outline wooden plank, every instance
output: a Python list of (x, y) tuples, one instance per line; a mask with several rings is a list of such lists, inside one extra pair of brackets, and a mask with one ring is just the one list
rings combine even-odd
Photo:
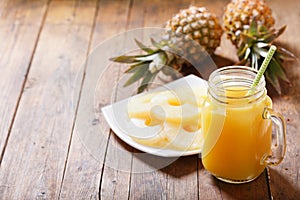
[[(140, 169), (131, 169), (132, 153), (136, 156), (140, 155), (140, 152), (134, 150), (119, 139), (113, 134), (109, 139), (109, 140), (103, 173), (101, 185), (101, 198), (122, 198), (126, 199), (129, 194), (130, 183), (131, 174), (141, 173)], [(126, 33), (127, 37), (120, 46), (119, 48), (123, 50), (127, 46), (133, 47), (128, 51), (134, 50), (137, 48), (136, 44), (130, 45), (123, 44), (126, 43), (132, 43), (133, 39), (136, 38), (142, 41), (145, 36), (151, 32), (155, 32), (155, 30), (134, 30), (135, 28), (139, 28), (144, 27), (144, 21), (151, 22), (145, 26), (152, 27), (156, 23), (158, 18), (154, 17), (148, 17), (148, 12), (152, 13), (155, 10), (160, 6), (161, 2), (149, 3), (145, 1), (134, 1), (131, 10), (129, 14), (129, 19), (127, 29), (129, 32)], [(123, 76), (124, 74), (124, 70), (129, 66), (123, 66), (121, 72), (119, 80), (119, 84), (117, 90), (117, 94), (114, 100), (118, 101), (134, 94), (137, 88), (137, 84), (132, 85), (134, 86), (124, 88), (123, 86), (122, 86), (125, 80)], [(147, 168), (142, 162), (142, 169)], [(145, 39), (149, 42), (149, 38), (149, 37)], [(138, 180), (144, 180), (142, 178)], [(134, 183), (138, 185), (140, 183)], [(145, 176), (141, 175), (144, 177), (149, 177)]]
[[(210, 177), (203, 176), (199, 171), (202, 170), (203, 172), (203, 166), (201, 169), (201, 164), (198, 155), (183, 157), (177, 160), (165, 168), (161, 170), (163, 172), (167, 174), (166, 189), (166, 195), (167, 199), (216, 199), (215, 197), (221, 198), (219, 187), (212, 184), (207, 187), (206, 186), (204, 191), (200, 188), (204, 189), (203, 185), (207, 184)], [(191, 5), (200, 6), (206, 6), (211, 11), (213, 11), (220, 6), (218, 1), (211, 2), (209, 1), (201, 1), (201, 4), (191, 0)], [(181, 2), (173, 1), (171, 6), (175, 6), (174, 12), (172, 16), (176, 13), (181, 9), (186, 9), (190, 6), (187, 2), (179, 1)], [(216, 193), (216, 196), (212, 196), (211, 193)]]
[[(100, 193), (100, 199), (128, 199), (130, 190), (131, 167), (132, 157), (132, 153), (133, 149), (128, 145), (121, 140), (111, 132), (111, 135), (109, 139), (107, 149), (103, 171), (101, 178)], [(138, 37), (142, 37), (142, 31), (135, 31), (132, 29), (143, 27), (144, 13), (142, 7), (139, 7), (139, 11), (136, 12), (136, 1), (129, 1), (128, 17), (126, 20), (126, 34), (124, 34), (124, 40), (118, 47), (121, 52), (118, 54), (128, 53), (125, 49), (130, 46), (133, 46), (128, 44), (132, 42), (134, 36)], [(122, 65), (118, 65), (114, 64), (119, 70), (118, 72), (119, 74), (117, 78), (118, 85), (116, 85), (114, 97), (114, 101), (118, 101), (127, 97), (131, 96), (133, 90), (135, 90), (136, 84), (129, 87), (123, 87), (124, 82), (127, 78), (124, 75), (124, 71), (129, 66)], [(129, 52), (133, 50), (129, 48)], [(122, 33), (119, 34), (123, 35)]]
[[(287, 129), (287, 133), (286, 137), (287, 141), (287, 146), (286, 155), (282, 163), (278, 166), (269, 168), (270, 174), (270, 189), (274, 199), (299, 199), (300, 195), (300, 139), (299, 135), (300, 121), (300, 85), (299, 78), (300, 80), (299, 62), (290, 62), (285, 64), (285, 68), (288, 76), (291, 82), (291, 87), (287, 84), (282, 84), (283, 88), (283, 95), (279, 96), (272, 92), (272, 98), (274, 106), (274, 109), (282, 114), (286, 120)], [(282, 1), (277, 0), (275, 1), (268, 1), (273, 11), (276, 27), (279, 27), (286, 24), (287, 28), (283, 35), (279, 39), (284, 46), (292, 51), (299, 59), (300, 55), (300, 39), (298, 35), (300, 28), (299, 13), (300, 5), (292, 0), (286, 0), (283, 4)]]
[(267, 174), (266, 169), (257, 179), (249, 183), (247, 183), (239, 185), (230, 184), (219, 181), (215, 179), (215, 183), (220, 187), (222, 199), (234, 199), (232, 198), (241, 199), (270, 199), (270, 197), (268, 189)]
[[(141, 173), (140, 169), (133, 169), (131, 168), (132, 162), (132, 154), (135, 155), (140, 153), (134, 150), (119, 139), (113, 134), (109, 139), (109, 140), (103, 173), (101, 185), (101, 198), (121, 198), (127, 199), (130, 194), (131, 186), (130, 187), (131, 174), (135, 174), (137, 170)], [(127, 24), (127, 30), (130, 31), (126, 33), (127, 36), (120, 48), (123, 52), (127, 53), (123, 47), (130, 46), (129, 52), (137, 48), (136, 44), (129, 45), (125, 43), (132, 43), (133, 39), (136, 38), (142, 41), (145, 33), (144, 30), (133, 30), (135, 29), (144, 27), (144, 21), (146, 20), (150, 21), (156, 18), (146, 19), (148, 11), (159, 5), (158, 2), (153, 3), (149, 3), (145, 1), (133, 1), (129, 15)], [(128, 66), (123, 66), (120, 73), (119, 83), (115, 100), (118, 101), (134, 94), (138, 85), (134, 84), (130, 87), (125, 88), (121, 85), (128, 79), (123, 77), (124, 71)], [(152, 32), (149, 29), (148, 32)]]
[(73, 83), (80, 68), (86, 56), (95, 9), (95, 1), (71, 1), (51, 1), (45, 22), (35, 54), (18, 110), (4, 156), (0, 171), (0, 196), (4, 199), (57, 199), (58, 197), (64, 170), (70, 137), (74, 116), (74, 110), (72, 106), (72, 100), (76, 101), (79, 93), (75, 94)]
[(14, 119), (14, 117), (23, 88), (31, 61), (32, 55), (35, 50), (36, 42), (38, 38), (42, 24), (47, 8), (47, 0), (30, 2), (26, 1), (13, 1), (5, 0), (0, 2), (0, 36), (1, 40), (0, 47), (0, 68), (1, 72), (0, 87), (0, 164), (4, 153), (6, 142), (9, 136), (9, 132)]
[(199, 194), (198, 193), (198, 183), (197, 168), (197, 164), (199, 157), (196, 155), (192, 156), (182, 157), (177, 160), (166, 168), (165, 171), (168, 175), (167, 182), (167, 195), (168, 199), (198, 199)]
[[(128, 182), (126, 175), (120, 174), (110, 167), (106, 170), (110, 170), (103, 179), (101, 190), (100, 188), (102, 173), (104, 166), (106, 151), (110, 134), (110, 130), (101, 112), (101, 108), (106, 105), (111, 104), (115, 98), (114, 88), (119, 77), (120, 66), (114, 64), (110, 65), (108, 58), (117, 53), (115, 48), (119, 45), (121, 38), (109, 39), (115, 35), (126, 30), (126, 23), (130, 6), (130, 1), (118, 0), (120, 1), (100, 0), (98, 7), (99, 7), (92, 42), (92, 48), (87, 65), (86, 72), (81, 95), (75, 127), (71, 144), (67, 167), (61, 191), (61, 198), (66, 199), (84, 199), (88, 198), (97, 199), (99, 198), (104, 199), (119, 198), (126, 197), (128, 190), (126, 182)], [(111, 156), (111, 162), (121, 160), (121, 157)]]
[[(194, 157), (188, 158), (189, 162), (194, 164), (192, 165), (184, 165), (185, 161), (178, 162), (165, 170), (161, 171), (158, 170), (170, 164), (176, 160), (163, 159), (153, 156), (148, 155), (138, 151), (133, 151), (133, 161), (131, 174), (130, 197), (131, 199), (150, 198), (158, 198), (175, 197), (180, 198), (186, 196), (186, 191), (190, 191), (189, 197), (193, 198), (197, 197), (198, 193), (197, 187), (189, 187), (192, 186), (197, 186), (197, 161)], [(177, 12), (178, 12), (179, 8), (187, 8), (190, 3), (184, 2), (153, 2), (148, 5), (147, 2), (139, 1), (135, 1), (132, 7), (132, 11), (130, 15), (129, 29), (132, 27), (163, 27), (165, 21)], [(129, 149), (122, 142), (114, 138), (110, 139), (107, 153), (105, 166), (103, 174), (103, 181), (101, 187), (101, 191), (107, 191), (115, 196), (121, 192), (123, 193), (123, 197), (126, 198), (124, 191), (127, 188), (115, 187), (111, 182), (120, 184), (121, 180), (125, 181), (124, 185), (126, 185), (129, 176), (128, 171), (122, 172), (121, 168), (111, 168), (106, 166), (117, 165), (114, 163), (122, 163), (124, 170), (124, 165), (128, 167), (130, 163), (131, 154), (124, 151), (116, 151), (116, 149)], [(185, 167), (185, 171), (191, 170), (194, 172), (184, 177), (188, 180), (179, 179), (178, 177), (166, 174), (169, 172), (174, 174), (174, 171), (181, 172), (183, 164)], [(166, 16), (165, 7), (167, 7), (171, 16)], [(153, 167), (153, 163), (165, 163), (158, 166)], [(144, 35), (142, 36), (145, 41), (150, 40)], [(119, 161), (116, 157), (126, 161)], [(154, 18), (152, 13), (157, 13)], [(120, 90), (124, 91), (124, 87)], [(174, 7), (175, 4), (178, 7)]]
[[(130, 199), (181, 199), (184, 197), (190, 197), (190, 199), (197, 198), (198, 191), (197, 190), (197, 159), (193, 157), (182, 158), (177, 161), (177, 158), (162, 158), (149, 155), (139, 151), (135, 151), (133, 155), (130, 188)], [(180, 10), (188, 7), (191, 1), (169, 1), (141, 2), (139, 1), (134, 3), (133, 11), (138, 12), (144, 11), (144, 27), (156, 27), (163, 28), (167, 20), (168, 20)], [(149, 44), (149, 39), (144, 35), (144, 41)], [(179, 174), (188, 172), (189, 173), (182, 176)], [(184, 165), (185, 162), (190, 164), (188, 165)], [(142, 14), (135, 14), (138, 16)]]
[(198, 181), (199, 195), (199, 199), (222, 199), (222, 197), (221, 190), (217, 181), (209, 172), (205, 170), (202, 164), (201, 159), (199, 159), (198, 162)]
[(131, 176), (130, 189), (130, 194), (129, 199), (167, 199), (167, 180), (168, 175), (161, 170), (168, 165), (174, 161), (171, 159), (168, 163), (168, 159), (159, 157), (144, 153), (144, 152), (135, 151), (133, 155), (132, 166)]
[[(247, 184), (235, 185), (224, 183), (218, 180), (211, 175), (204, 169), (202, 164), (199, 162), (198, 169), (199, 193), (199, 199), (231, 199), (235, 198), (240, 199), (269, 199), (268, 186), (267, 176), (265, 171), (257, 180)], [(197, 1), (196, 5), (205, 7), (211, 12), (215, 13), (219, 18), (222, 25), (222, 17), (224, 9), (228, 2), (219, 0), (210, 1), (206, 0), (199, 3)], [(231, 53), (236, 51), (234, 47), (228, 39), (227, 41), (225, 34), (222, 37), (220, 47), (217, 48), (216, 53), (218, 55), (225, 57), (234, 61), (238, 61), (234, 53)], [(228, 64), (228, 60), (222, 60), (219, 62), (215, 61), (218, 67)]]

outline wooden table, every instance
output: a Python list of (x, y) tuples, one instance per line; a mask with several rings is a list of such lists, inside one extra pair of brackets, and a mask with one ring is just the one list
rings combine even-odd
[[(0, 120), (0, 199), (167, 199), (272, 199), (300, 199), (300, 139), (299, 135), (300, 123), (300, 76), (299, 63), (295, 62), (286, 63), (286, 69), (292, 85), (283, 84), (283, 95), (279, 96), (271, 91), (275, 109), (283, 114), (287, 122), (287, 150), (285, 160), (277, 167), (271, 167), (256, 180), (248, 184), (232, 185), (218, 181), (205, 171), (198, 155), (182, 157), (170, 162), (166, 159), (145, 154), (127, 145), (117, 138), (105, 122), (100, 108), (120, 99), (114, 87), (123, 74), (124, 67), (116, 65), (105, 72), (105, 76), (94, 82), (89, 77), (95, 74), (92, 67), (88, 63), (98, 45), (105, 47), (103, 54), (110, 53), (116, 55), (121, 52), (111, 52), (116, 47), (105, 46), (105, 41), (122, 32), (136, 28), (149, 27), (162, 27), (165, 21), (175, 14), (180, 9), (186, 8), (191, 4), (202, 5), (221, 16), (228, 0), (202, 0), (201, 2), (188, 0), (159, 1), (121, 0), (86, 0), (82, 1), (68, 0), (63, 1), (53, 0), (0, 0), (0, 7)], [(299, 57), (300, 53), (300, 4), (293, 0), (269, 0), (278, 27), (285, 24), (289, 26), (280, 40)], [(217, 53), (222, 56), (233, 59), (233, 47), (224, 39)], [(84, 98), (92, 93), (96, 97), (94, 110), (90, 110)], [(88, 138), (98, 129), (102, 130), (101, 137)], [(96, 82), (98, 86), (95, 90), (89, 87)], [(124, 89), (123, 94), (132, 94), (132, 91)], [(82, 121), (86, 114), (93, 117)], [(140, 35), (142, 41), (147, 40)], [(121, 45), (126, 46), (126, 41)]]

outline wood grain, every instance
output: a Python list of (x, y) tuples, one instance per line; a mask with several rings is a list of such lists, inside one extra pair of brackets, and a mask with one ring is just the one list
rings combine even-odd
[(0, 185), (5, 187), (0, 187), (0, 196), (4, 199), (55, 199), (58, 197), (63, 174), (74, 115), (74, 111), (72, 107), (73, 83), (76, 77), (78, 70), (85, 58), (89, 41), (89, 37), (95, 9), (95, 1), (51, 1), (38, 44), (34, 56), (28, 77), (19, 107), (5, 152), (0, 170)]
[[(248, 184), (234, 185), (220, 182), (205, 170), (198, 155), (176, 158), (163, 158), (143, 153), (122, 142), (109, 128), (101, 111), (104, 106), (133, 95), (137, 85), (126, 88), (122, 86), (127, 77), (123, 74), (127, 66), (110, 62), (107, 58), (129, 52), (136, 48), (132, 38), (137, 38), (149, 45), (148, 33), (144, 30), (122, 33), (136, 28), (151, 27), (163, 27), (165, 22), (181, 9), (187, 9), (189, 5), (204, 6), (221, 18), (225, 5), (231, 0), (174, 0), (164, 1), (154, 0), (150, 1), (144, 0), (43, 0), (39, 1), (1, 0), (0, 5), (0, 68), (1, 72), (0, 85), (0, 164), (0, 199), (223, 199), (298, 199), (300, 195), (300, 138), (298, 132), (300, 125), (300, 77), (299, 62), (291, 62), (285, 63), (286, 70), (292, 84), (282, 83), (283, 95), (279, 96), (270, 88), (267, 93), (272, 97), (274, 109), (285, 117), (287, 124), (287, 151), (283, 162), (278, 166), (269, 168), (256, 180)], [(266, 0), (272, 8), (277, 27), (287, 23), (287, 29), (280, 39), (281, 43), (300, 57), (299, 18), (300, 5), (293, 0), (282, 1), (278, 0)], [(218, 67), (236, 61), (235, 49), (223, 34), (221, 45), (215, 53), (230, 60), (218, 60)]]
[[(130, 199), (181, 199), (185, 197), (191, 197), (190, 199), (197, 198), (197, 161), (193, 158), (184, 158), (177, 162), (177, 158), (162, 158), (149, 155), (139, 151), (135, 151), (133, 155), (132, 166), (132, 172), (130, 186)], [(151, 3), (138, 1), (133, 3), (133, 11), (137, 17), (142, 15), (140, 12), (144, 11), (144, 22), (143, 26), (148, 27), (163, 27), (167, 21), (181, 9), (187, 8), (191, 2), (189, 1), (168, 1)], [(180, 172), (189, 173), (182, 177), (176, 175), (176, 172)], [(148, 42), (149, 38), (144, 37), (145, 42)], [(188, 165), (184, 165), (185, 161), (187, 161)], [(155, 12), (155, 17), (152, 16)], [(154, 82), (159, 85), (159, 82)]]
[(9, 136), (9, 132), (13, 122), (16, 111), (24, 85), (28, 71), (30, 67), (32, 56), (34, 52), (47, 8), (47, 0), (30, 2), (4, 0), (0, 2), (0, 36), (1, 40), (0, 45), (0, 69), (1, 73), (0, 84), (0, 157), (0, 165), (7, 140)]
[[(104, 199), (128, 199), (130, 192), (130, 182), (132, 170), (132, 153), (133, 149), (118, 138), (117, 138), (112, 131), (108, 142), (106, 159), (105, 160), (100, 188), (100, 197)], [(135, 31), (132, 29), (143, 27), (144, 15), (143, 8), (140, 6), (138, 10), (136, 6), (136, 1), (129, 1), (128, 17), (126, 20), (126, 31), (133, 31), (131, 32), (127, 32), (124, 36), (124, 40), (120, 46), (118, 47), (121, 52), (118, 54), (123, 54), (128, 53), (125, 49), (126, 46), (129, 47), (128, 43), (131, 43), (133, 40), (132, 36), (139, 37), (139, 39), (142, 35), (142, 31)], [(119, 75), (117, 78), (118, 83), (114, 91), (115, 92), (114, 101), (118, 101), (130, 96), (132, 95), (132, 91), (136, 89), (136, 84), (133, 84), (132, 86), (124, 88), (123, 85), (127, 79), (124, 75), (124, 71), (128, 67), (124, 65), (114, 65), (119, 68)], [(129, 49), (127, 50), (131, 51), (134, 49)], [(138, 18), (136, 13), (139, 13)]]
[[(108, 60), (109, 56), (116, 54), (115, 47), (119, 40), (109, 40), (116, 34), (125, 31), (127, 18), (129, 10), (130, 1), (114, 1), (104, 0), (99, 2), (97, 16), (95, 23), (95, 27), (91, 44), (91, 51), (88, 58), (86, 69), (85, 78), (83, 84), (76, 122), (70, 149), (69, 158), (61, 192), (61, 199), (86, 199), (89, 193), (89, 198), (96, 199), (102, 198), (109, 199), (116, 197), (126, 197), (128, 190), (126, 186), (126, 177), (115, 177), (114, 173), (109, 173), (101, 180), (105, 159), (110, 160), (120, 160), (112, 154), (108, 158), (106, 152), (110, 131), (101, 112), (101, 108), (112, 103), (115, 97), (114, 88), (119, 76), (120, 66), (110, 66)], [(101, 182), (104, 186), (99, 190)], [(78, 188), (75, 192), (72, 188)]]
[[(235, 198), (240, 199), (269, 199), (270, 195), (268, 191), (268, 180), (266, 172), (265, 172), (256, 180), (248, 184), (237, 185), (227, 184), (220, 181), (214, 178), (204, 169), (202, 164), (199, 164), (198, 172), (199, 174), (199, 195), (200, 199), (231, 199)], [(229, 40), (226, 39), (225, 33), (222, 37), (221, 44), (216, 50), (216, 54), (224, 57), (235, 62), (238, 61), (235, 54), (236, 50)], [(213, 0), (215, 1), (201, 1), (201, 5), (206, 7), (212, 12), (219, 16), (220, 22), (222, 24), (222, 16), (224, 12), (225, 7), (229, 1)], [(223, 62), (228, 65), (228, 61), (224, 60)], [(217, 65), (223, 66), (222, 61)], [(200, 6), (200, 3), (196, 2), (196, 5)]]
[(197, 167), (198, 167), (197, 163), (199, 158), (197, 154), (193, 156), (189, 156), (180, 158), (174, 162), (165, 169), (167, 174), (168, 174), (167, 181), (167, 195), (168, 199), (196, 199), (199, 197), (198, 190), (198, 182)]
[[(282, 163), (278, 166), (269, 168), (270, 174), (270, 187), (272, 195), (274, 199), (298, 199), (300, 196), (300, 142), (299, 132), (300, 120), (300, 85), (299, 78), (300, 80), (299, 59), (298, 62), (286, 62), (284, 65), (288, 76), (292, 84), (282, 84), (283, 90), (283, 95), (279, 96), (273, 92), (271, 93), (274, 106), (274, 109), (282, 114), (286, 120), (287, 130), (286, 138), (287, 140), (287, 146), (286, 155)], [(287, 29), (279, 39), (282, 44), (296, 55), (300, 59), (300, 45), (299, 30), (300, 24), (299, 15), (300, 5), (292, 0), (286, 0), (283, 4), (282, 1), (277, 0), (275, 1), (269, 1), (271, 7), (273, 11), (276, 22), (275, 25), (278, 28), (285, 24), (287, 25)]]

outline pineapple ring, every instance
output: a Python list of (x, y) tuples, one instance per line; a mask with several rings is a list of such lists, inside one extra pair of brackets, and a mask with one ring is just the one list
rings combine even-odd
[(200, 87), (188, 88), (182, 87), (180, 88), (176, 88), (172, 90), (167, 90), (140, 95), (134, 97), (130, 99), (127, 105), (127, 110), (129, 118), (133, 121), (138, 121), (137, 126), (147, 127), (149, 128), (160, 127), (160, 130), (156, 129), (157, 132), (150, 137), (145, 138), (145, 133), (140, 133), (141, 137), (138, 137), (137, 134), (131, 139), (143, 145), (158, 148), (168, 148), (182, 151), (183, 150), (193, 150), (202, 148), (203, 138), (200, 122), (200, 119), (202, 104), (206, 96), (206, 90)]
[(178, 126), (171, 124), (164, 124), (164, 128), (163, 130), (167, 136), (170, 143), (173, 148), (179, 150), (192, 150), (201, 148), (203, 143), (203, 137), (201, 129), (199, 127), (191, 129), (189, 128), (191, 127), (182, 126)]
[(147, 119), (151, 118), (150, 112), (151, 108), (150, 102), (152, 98), (157, 94), (155, 93), (148, 93), (150, 94), (141, 95), (130, 98), (127, 105), (127, 110), (129, 118)]
[(146, 139), (144, 139), (134, 138), (132, 139), (141, 144), (157, 148), (164, 148), (168, 147), (173, 149), (182, 151), (183, 150), (193, 150), (201, 148), (203, 143), (203, 137), (201, 129), (196, 129), (192, 131), (189, 130), (184, 127), (168, 123), (163, 123), (163, 127), (159, 133), (154, 137)]
[(157, 123), (166, 121), (168, 122), (177, 124), (182, 123), (184, 124), (189, 123), (199, 123), (200, 119), (201, 106), (205, 96), (205, 90), (187, 89), (182, 88), (180, 89), (175, 89), (172, 91), (163, 91), (154, 93), (150, 93), (145, 95), (135, 97), (130, 99), (128, 103), (128, 114), (130, 118), (144, 119), (147, 125), (157, 124)]

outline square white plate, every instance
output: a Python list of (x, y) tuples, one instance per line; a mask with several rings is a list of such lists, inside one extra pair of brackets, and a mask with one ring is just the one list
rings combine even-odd
[[(117, 136), (126, 143), (131, 146), (137, 149), (147, 153), (159, 156), (166, 157), (176, 157), (197, 154), (201, 153), (201, 149), (190, 150), (182, 151), (165, 148), (155, 148), (143, 145), (138, 143), (134, 140), (132, 138), (129, 134), (132, 130), (130, 126), (131, 120), (127, 114), (127, 106), (129, 99), (130, 98), (120, 101), (102, 108), (102, 111), (106, 120), (110, 127)], [(193, 86), (201, 87), (207, 89), (207, 81), (204, 80), (194, 75), (190, 75), (185, 77), (184, 77), (172, 82), (158, 88), (149, 92), (164, 90), (168, 89), (169, 90), (175, 88), (185, 86), (195, 87)], [(143, 131), (147, 131), (147, 128), (143, 128)]]

